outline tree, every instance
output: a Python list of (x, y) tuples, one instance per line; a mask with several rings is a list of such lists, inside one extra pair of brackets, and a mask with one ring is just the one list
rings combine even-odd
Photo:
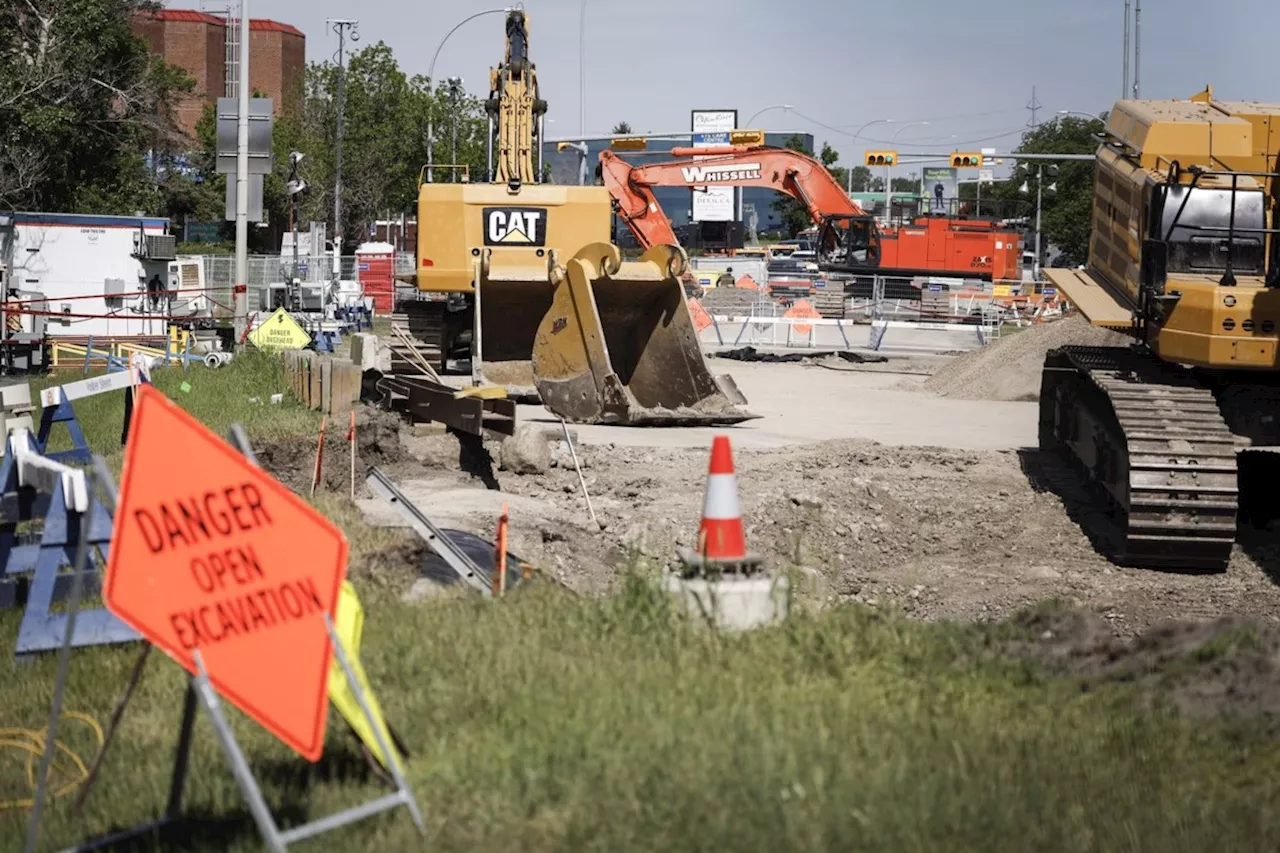
[(620, 121), (611, 130), (611, 135), (621, 135), (630, 134), (633, 132), (630, 124), (625, 121)]
[[(146, 43), (130, 31), (129, 16), (159, 8), (149, 0), (25, 0), (0, 4), (0, 206), (111, 213), (140, 209), (160, 213), (167, 193), (159, 177), (162, 167), (182, 145), (171, 108), (175, 95), (193, 90), (194, 82), (181, 71), (152, 56)], [(151, 152), (150, 170), (143, 156)]]
[[(991, 196), (1005, 200), (1020, 200), (1023, 213), (1034, 223), (1038, 165), (1044, 162), (1045, 169), (1042, 199), (1042, 249), (1052, 243), (1062, 252), (1064, 262), (1073, 265), (1084, 263), (1087, 258), (1091, 226), (1094, 163), (1090, 161), (1063, 161), (1055, 163), (1060, 171), (1055, 178), (1047, 174), (1048, 161), (1024, 161), (1029, 168), (1015, 170), (1009, 180), (991, 187)], [(1092, 154), (1097, 148), (1097, 135), (1103, 132), (1106, 113), (1102, 113), (1103, 121), (1075, 116), (1060, 117), (1026, 131), (1015, 153), (1060, 154)], [(1028, 238), (1028, 248), (1034, 246), (1034, 232)], [(984, 209), (988, 191), (984, 186)], [(1050, 191), (1049, 186), (1056, 183), (1056, 191)], [(1025, 181), (1026, 193), (1020, 190)]]
[(845, 177), (846, 181), (846, 186), (851, 188), (852, 192), (867, 192), (871, 190), (872, 180), (871, 170), (862, 164), (851, 168)]
[[(480, 99), (464, 93), (456, 102), (446, 84), (433, 87), (424, 76), (406, 77), (388, 46), (380, 41), (352, 54), (346, 69), (342, 171), (344, 251), (351, 251), (372, 220), (415, 210), (420, 172), (427, 163), (427, 133), (430, 125), (435, 165), (450, 164), (456, 131), (457, 159), (473, 182), (484, 178), (487, 124)], [(300, 201), (300, 221), (332, 221), (335, 162), (337, 67), (328, 61), (307, 66), (298, 96), (289, 102), (297, 105), (278, 119), (274, 139), (276, 173), (267, 177), (264, 187), (264, 211), (277, 226), (287, 227), (290, 203), (283, 187), (289, 152), (297, 150), (307, 155), (298, 172), (310, 187)], [(433, 176), (436, 181), (462, 180), (457, 170), (435, 169)], [(212, 124), (202, 137), (206, 162), (212, 162)]]

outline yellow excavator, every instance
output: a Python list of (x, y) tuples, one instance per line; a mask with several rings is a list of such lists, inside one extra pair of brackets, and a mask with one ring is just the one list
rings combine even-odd
[(713, 377), (702, 353), (680, 280), (689, 263), (679, 246), (654, 246), (637, 261), (624, 261), (612, 240), (612, 202), (606, 187), (544, 184), (540, 168), (545, 102), (539, 96), (535, 64), (528, 59), (529, 19), (523, 10), (506, 14), (506, 57), (490, 74), (488, 168), (490, 183), (419, 183), (416, 298), (400, 305), (425, 355), (443, 369), (452, 355), (468, 354), (474, 383), (536, 388), (544, 406), (570, 422), (630, 425), (731, 424), (759, 417), (741, 408), (747, 402), (729, 376)]
[(1205, 571), (1225, 571), (1240, 527), (1267, 523), (1276, 516), (1280, 461), (1280, 375), (1277, 348), (1280, 313), (1280, 253), (1276, 239), (1280, 208), (1277, 156), (1280, 151), (1280, 104), (1216, 100), (1210, 87), (1187, 100), (1125, 100), (1116, 103), (1097, 154), (1088, 263), (1084, 270), (1047, 269), (1051, 282), (1092, 324), (1125, 332), (1136, 340), (1128, 347), (1067, 347), (1048, 352), (1043, 368), (1039, 425), (1040, 448), (1065, 455), (1088, 488), (1094, 504), (1077, 515), (1097, 546), (1118, 563), (1143, 567)]

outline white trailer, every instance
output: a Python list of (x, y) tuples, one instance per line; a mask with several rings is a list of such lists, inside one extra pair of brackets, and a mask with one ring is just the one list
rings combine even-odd
[[(179, 300), (163, 293), (156, 299), (153, 290), (178, 290), (183, 282), (169, 280), (178, 275), (173, 237), (168, 235), (169, 221), (162, 218), (16, 212), (0, 218), (0, 264), (8, 265), (8, 293), (24, 301), (38, 299), (46, 301), (43, 333), (49, 337), (160, 336), (167, 334), (167, 320), (176, 306), (189, 312), (192, 293)], [(29, 314), (21, 314), (23, 332), (37, 332), (40, 322)]]

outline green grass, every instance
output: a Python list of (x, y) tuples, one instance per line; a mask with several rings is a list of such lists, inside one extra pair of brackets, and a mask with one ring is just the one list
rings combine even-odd
[[(225, 435), (233, 423), (243, 423), (252, 441), (274, 441), (298, 435), (316, 435), (321, 415), (298, 404), (289, 393), (281, 359), (254, 350), (237, 354), (229, 365), (215, 369), (193, 364), (185, 370), (176, 365), (153, 369), (152, 380), (155, 386), (218, 434)], [(73, 405), (90, 447), (118, 466), (122, 454), (120, 440), (124, 410), (124, 392), (110, 392), (74, 401)], [(30, 385), (36, 409), (32, 419), (39, 423), (39, 392), (45, 388), (103, 374), (103, 369), (88, 371), (66, 371), (32, 379)], [(54, 426), (50, 450), (63, 450), (71, 446), (65, 426)], [(285, 393), (281, 404), (270, 404), (270, 396), (277, 393)]]
[[(389, 718), (411, 748), (410, 781), (431, 827), (433, 850), (759, 850), (1275, 850), (1280, 827), (1267, 813), (1277, 794), (1275, 742), (1215, 723), (1192, 724), (1143, 705), (1122, 685), (1084, 694), (1073, 682), (1045, 678), (1027, 664), (975, 663), (1002, 629), (919, 623), (850, 605), (744, 636), (717, 635), (675, 617), (649, 584), (637, 578), (614, 600), (588, 600), (547, 587), (502, 601), (449, 599), (408, 606), (384, 591), (366, 590), (365, 664)], [(177, 665), (158, 657), (150, 666), (83, 817), (70, 813), (68, 798), (56, 800), (44, 823), (44, 850), (153, 817), (164, 799), (183, 686)], [(233, 710), (233, 724), (276, 815), (291, 824), (367, 800), (384, 790), (363, 775), (353, 738), (332, 722), (324, 760), (310, 767)], [(206, 719), (198, 724), (186, 808), (194, 822), (164, 840), (163, 850), (261, 850)], [(76, 652), (65, 707), (106, 717), (136, 651), (118, 649)], [(49, 655), (28, 668), (0, 661), (5, 687), (4, 724), (40, 728), (46, 715), (57, 658)], [(329, 835), (309, 849), (406, 851), (426, 849), (403, 810)], [(22, 820), (0, 817), (5, 850), (17, 845)], [(0, 647), (12, 647), (17, 620), (0, 618)], [(93, 742), (70, 722), (67, 736), (88, 753)], [(21, 796), (23, 785), (8, 784), (0, 796)]]

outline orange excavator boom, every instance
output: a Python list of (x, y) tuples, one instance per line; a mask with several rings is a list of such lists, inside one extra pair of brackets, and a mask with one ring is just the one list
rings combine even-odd
[(636, 166), (629, 165), (608, 149), (600, 153), (601, 177), (616, 203), (617, 211), (644, 249), (657, 245), (679, 245), (671, 223), (657, 201), (651, 187), (686, 186), (690, 188), (713, 186), (758, 187), (782, 192), (802, 202), (815, 222), (821, 225), (834, 215), (843, 219), (870, 219), (866, 212), (850, 198), (821, 163), (803, 154), (789, 149), (749, 146), (718, 146), (705, 148), (673, 148), (671, 154), (677, 157), (700, 157), (696, 160), (680, 160)]

